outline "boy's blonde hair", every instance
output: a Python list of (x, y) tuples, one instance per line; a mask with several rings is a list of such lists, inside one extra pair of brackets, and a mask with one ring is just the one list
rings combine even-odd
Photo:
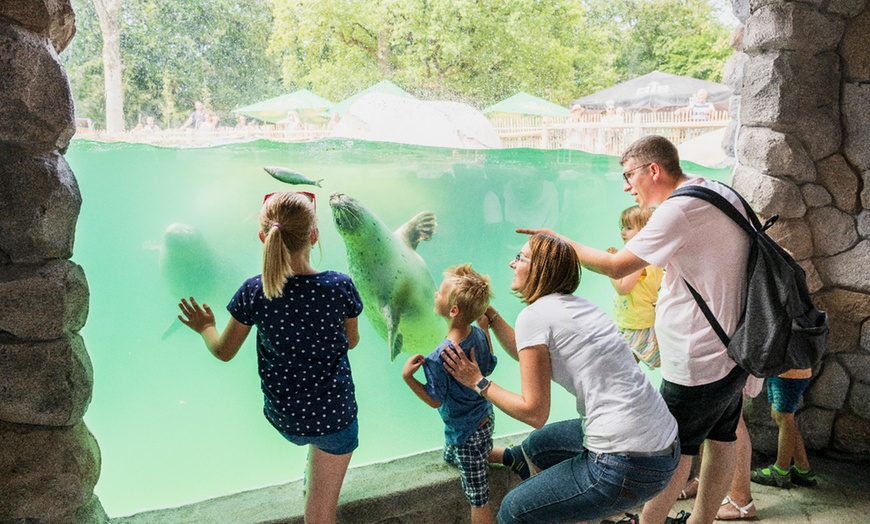
[(638, 206), (633, 206), (625, 209), (621, 214), (619, 222), (620, 229), (629, 226), (637, 230), (643, 229), (648, 222), (653, 213), (654, 208), (641, 208)]
[(262, 278), (265, 298), (270, 299), (282, 296), (286, 280), (294, 275), (291, 263), (291, 254), (301, 251), (310, 246), (310, 235), (317, 226), (317, 219), (313, 202), (308, 195), (296, 192), (280, 192), (269, 196), (260, 210), (259, 221), (264, 237), (263, 265)]
[(544, 234), (534, 234), (529, 239), (530, 252), (531, 250), (529, 273), (525, 283), (522, 288), (516, 291), (525, 303), (531, 304), (541, 297), (554, 293), (573, 294), (579, 285), (581, 276), (581, 271), (577, 255), (573, 248), (566, 242), (556, 237)]
[(461, 322), (469, 325), (483, 316), (493, 295), (490, 288), (490, 278), (473, 270), (471, 264), (466, 263), (448, 268), (443, 274), (452, 284), (447, 299), (448, 305), (452, 308), (455, 304), (459, 309), (459, 313), (456, 319)]

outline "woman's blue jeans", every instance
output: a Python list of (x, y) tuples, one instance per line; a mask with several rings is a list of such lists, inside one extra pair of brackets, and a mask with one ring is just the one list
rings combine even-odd
[(655, 456), (631, 456), (616, 454), (590, 452), (583, 447), (583, 430), (581, 420), (572, 420), (547, 425), (531, 433), (521, 446), (528, 459), (542, 472), (520, 483), (503, 498), (497, 520), (501, 524), (528, 523), (572, 523), (597, 519), (635, 507), (654, 497), (667, 486), (679, 462), (680, 455), (678, 443), (670, 454)]

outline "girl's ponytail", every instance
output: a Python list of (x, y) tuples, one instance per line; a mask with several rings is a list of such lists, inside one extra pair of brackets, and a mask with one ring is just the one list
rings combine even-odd
[(313, 202), (301, 193), (293, 192), (283, 192), (269, 196), (261, 209), (259, 218), (261, 229), (264, 235), (263, 268), (262, 277), (265, 298), (270, 299), (282, 296), (287, 279), (294, 276), (292, 256), (310, 247), (310, 236), (316, 225), (316, 215)]
[(285, 281), (294, 275), (291, 263), (291, 255), (282, 238), (281, 224), (276, 222), (269, 229), (265, 234), (263, 257), (263, 265), (262, 278), (265, 297), (271, 299), (282, 295)]

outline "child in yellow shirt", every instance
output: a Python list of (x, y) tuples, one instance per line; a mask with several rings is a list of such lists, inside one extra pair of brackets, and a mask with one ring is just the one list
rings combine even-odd
[[(655, 318), (655, 305), (663, 277), (663, 269), (650, 265), (620, 279), (611, 279), (611, 283), (618, 294), (614, 300), (614, 316), (615, 322), (625, 337), (631, 350), (638, 361), (642, 361), (652, 369), (660, 367), (660, 356), (654, 328)], [(626, 243), (632, 238), (646, 225), (653, 212), (652, 208), (642, 209), (636, 205), (623, 210), (620, 219), (621, 236)], [(617, 248), (611, 247), (608, 252), (613, 253), (617, 252)]]

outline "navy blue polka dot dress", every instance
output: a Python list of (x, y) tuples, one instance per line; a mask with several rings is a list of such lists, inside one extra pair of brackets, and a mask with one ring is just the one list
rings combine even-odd
[(265, 299), (261, 275), (248, 279), (240, 288), (227, 306), (228, 311), (240, 323), (257, 328), (258, 365), (264, 399), (264, 414), (274, 427), (283, 434), (295, 436), (320, 436), (334, 433), (347, 427), (357, 419), (357, 406), (348, 355), (348, 342), (344, 325), (345, 319), (359, 316), (363, 307), (359, 294), (350, 277), (334, 271), (326, 271), (318, 274), (294, 276), (287, 280), (282, 297)]

